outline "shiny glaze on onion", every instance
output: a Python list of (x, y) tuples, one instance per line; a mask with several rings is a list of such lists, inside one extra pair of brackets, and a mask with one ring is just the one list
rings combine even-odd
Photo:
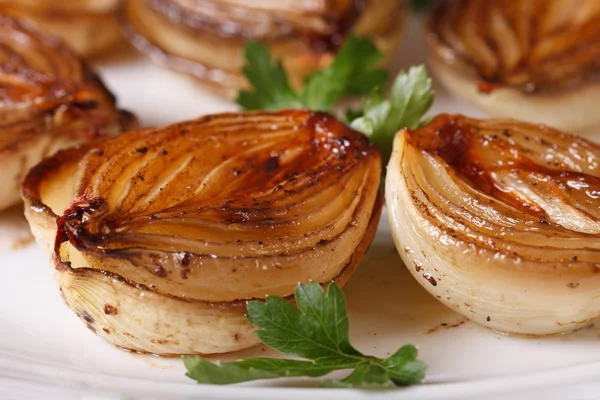
[(491, 328), (510, 333), (538, 335), (568, 332), (591, 323), (600, 316), (600, 146), (571, 135), (547, 127), (510, 120), (477, 120), (458, 115), (439, 115), (427, 126), (412, 132), (404, 131), (397, 135), (386, 183), (386, 200), (389, 208), (392, 231), (399, 251), (407, 267), (424, 288), (445, 304), (475, 321)]
[[(258, 343), (243, 315), (245, 299), (264, 298), (267, 294), (291, 296), (297, 282), (345, 282), (359, 262), (374, 235), (381, 207), (379, 188), (381, 161), (379, 151), (363, 136), (326, 114), (301, 111), (211, 115), (200, 119), (156, 129), (130, 132), (91, 147), (63, 152), (39, 165), (31, 172), (25, 184), (26, 213), (38, 241), (52, 253), (67, 303), (85, 322), (88, 315), (95, 321), (94, 330), (111, 342), (123, 348), (163, 355), (228, 352)], [(103, 314), (99, 299), (122, 311), (116, 316)], [(153, 313), (160, 308), (162, 322), (155, 330)], [(192, 329), (201, 324), (206, 333)]]

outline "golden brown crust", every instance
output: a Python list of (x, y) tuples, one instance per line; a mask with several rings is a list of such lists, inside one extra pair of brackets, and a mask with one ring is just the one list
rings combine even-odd
[[(326, 114), (301, 111), (213, 115), (163, 128), (131, 132), (110, 140), (60, 152), (31, 169), (23, 188), (27, 217), (39, 243), (51, 253), (66, 302), (92, 330), (120, 348), (163, 355), (216, 353), (239, 350), (257, 343), (250, 326), (244, 318), (245, 300), (272, 294), (291, 297), (297, 282), (314, 280), (325, 284), (333, 280), (343, 285), (360, 262), (374, 236), (382, 206), (379, 184), (381, 169), (379, 151), (360, 135)], [(100, 297), (118, 313), (104, 314), (95, 302)], [(154, 315), (164, 315), (157, 326)]]
[[(408, 134), (408, 143), (418, 151), (423, 151), (444, 161), (445, 166), (463, 179), (476, 190), (523, 213), (512, 217), (533, 222), (537, 220), (549, 229), (550, 214), (535, 201), (515, 192), (500, 176), (519, 174), (524, 182), (537, 186), (538, 180), (545, 183), (545, 196), (564, 200), (591, 217), (600, 219), (600, 204), (594, 194), (600, 191), (600, 171), (595, 161), (589, 158), (600, 157), (600, 146), (575, 136), (552, 129), (509, 120), (483, 121), (458, 115), (441, 114), (428, 125)], [(577, 186), (569, 186), (578, 181)]]
[(500, 331), (530, 335), (564, 333), (584, 326), (600, 316), (598, 292), (600, 281), (600, 197), (596, 196), (600, 189), (599, 146), (574, 136), (547, 127), (510, 120), (479, 120), (458, 115), (442, 115), (435, 117), (429, 125), (411, 132), (404, 131), (396, 136), (386, 181), (386, 198), (394, 240), (407, 268), (425, 289), (446, 305), (476, 322)]
[[(113, 139), (88, 152), (81, 164), (73, 201), (58, 220), (59, 230), (65, 236), (57, 239), (57, 246), (66, 241), (86, 255), (87, 260), (98, 260), (99, 268), (122, 274), (124, 265), (146, 265), (147, 270), (131, 269), (128, 279), (159, 291), (190, 299), (225, 300), (259, 297), (269, 294), (289, 295), (297, 282), (278, 281), (280, 274), (284, 280), (296, 268), (307, 269), (303, 260), (316, 252), (323, 253), (323, 266), (311, 266), (310, 279), (327, 281), (338, 275), (352, 253), (342, 249), (340, 257), (335, 253), (339, 244), (363, 236), (366, 225), (357, 229), (357, 224), (364, 223), (365, 209), (371, 210), (379, 173), (378, 151), (371, 147), (364, 136), (351, 130), (326, 115), (301, 111), (279, 113), (223, 114), (152, 131), (132, 132)], [(211, 282), (218, 277), (224, 288), (214, 288)], [(248, 286), (254, 278), (261, 282), (252, 289)], [(311, 219), (311, 214), (323, 215), (325, 220)], [(171, 233), (181, 231), (181, 239), (172, 238)]]

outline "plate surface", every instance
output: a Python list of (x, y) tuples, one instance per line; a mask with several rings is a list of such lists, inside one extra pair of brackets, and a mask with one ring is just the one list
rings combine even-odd
[[(593, 326), (570, 335), (531, 339), (509, 337), (484, 328), (449, 310), (427, 294), (404, 268), (392, 242), (384, 212), (377, 236), (364, 262), (345, 288), (350, 315), (352, 341), (363, 352), (384, 356), (406, 343), (418, 344), (421, 358), (429, 365), (426, 384), (409, 388), (379, 392), (316, 389), (310, 380), (289, 380), (224, 387), (196, 385), (185, 377), (181, 360), (130, 354), (112, 347), (88, 331), (73, 313), (64, 306), (54, 281), (52, 269), (34, 243), (19, 207), (0, 214), (0, 264), (3, 287), (0, 295), (0, 399), (44, 398), (49, 399), (150, 399), (154, 398), (251, 399), (363, 399), (371, 396), (383, 399), (514, 398), (600, 399), (600, 329)], [(189, 78), (157, 68), (135, 54), (124, 54), (96, 65), (106, 82), (117, 95), (123, 107), (135, 112), (145, 125), (161, 125), (214, 112), (235, 110), (234, 105), (211, 95)], [(424, 62), (423, 40), (417, 20), (412, 20), (406, 39), (393, 64), (398, 68)], [(460, 112), (475, 116), (482, 114), (450, 97), (438, 86), (434, 112)], [(228, 357), (232, 359), (254, 355), (270, 355), (269, 350), (259, 347)]]

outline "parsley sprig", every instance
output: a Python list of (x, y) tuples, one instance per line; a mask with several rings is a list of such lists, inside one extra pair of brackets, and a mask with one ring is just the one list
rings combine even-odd
[(375, 88), (363, 101), (362, 110), (362, 115), (351, 121), (351, 127), (365, 134), (371, 141), (379, 146), (382, 152), (383, 164), (387, 165), (392, 149), (393, 138), (398, 131), (403, 128), (415, 129), (429, 122), (429, 118), (422, 117), (429, 110), (434, 100), (434, 94), (431, 89), (432, 83), (424, 65), (411, 67), (407, 72), (401, 71), (397, 76), (392, 86), (388, 100), (380, 87)]
[(246, 64), (242, 70), (251, 86), (250, 90), (240, 92), (236, 102), (246, 110), (277, 110), (291, 108), (303, 108), (319, 111), (327, 111), (341, 98), (368, 94), (374, 87), (384, 84), (388, 78), (388, 71), (375, 67), (383, 56), (369, 38), (365, 37), (350, 36), (346, 41), (328, 67), (314, 72), (308, 77), (303, 91), (297, 92), (292, 89), (281, 61), (274, 61), (266, 45), (254, 42), (247, 43), (245, 47), (245, 54)]
[(385, 359), (365, 355), (353, 347), (349, 340), (349, 324), (344, 295), (339, 287), (333, 282), (329, 286), (326, 293), (317, 282), (308, 284), (298, 284), (295, 294), (297, 307), (285, 299), (275, 296), (267, 296), (266, 302), (252, 301), (247, 303), (248, 314), (247, 319), (257, 328), (255, 333), (263, 343), (286, 355), (298, 357), (303, 359), (249, 358), (240, 361), (217, 364), (200, 357), (185, 357), (184, 361), (188, 371), (187, 375), (199, 383), (218, 384), (230, 384), (262, 379), (305, 376), (312, 377), (319, 377), (337, 370), (353, 370), (346, 378), (339, 380), (324, 380), (321, 386), (330, 387), (342, 387), (403, 386), (418, 383), (423, 379), (426, 366), (423, 362), (417, 360), (417, 349), (411, 345), (402, 346), (396, 353)]

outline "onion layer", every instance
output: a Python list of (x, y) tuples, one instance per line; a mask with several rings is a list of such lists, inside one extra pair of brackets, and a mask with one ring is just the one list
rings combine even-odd
[[(374, 235), (381, 207), (378, 189), (381, 169), (379, 152), (361, 135), (325, 114), (299, 111), (271, 113), (221, 114), (158, 129), (128, 132), (94, 147), (69, 150), (49, 159), (32, 170), (24, 186), (26, 213), (38, 242), (52, 252), (67, 304), (91, 327), (110, 342), (132, 350), (162, 354), (218, 353), (237, 350), (258, 343), (244, 319), (244, 299), (264, 298), (267, 294), (291, 296), (297, 283), (311, 281), (344, 283), (357, 265)], [(120, 311), (107, 318), (103, 302)]]
[(445, 304), (476, 322), (504, 332), (537, 335), (568, 332), (589, 324), (600, 317), (600, 147), (584, 140), (546, 127), (509, 120), (477, 120), (455, 115), (439, 115), (428, 126), (414, 131), (403, 131), (396, 136), (386, 182), (386, 195), (392, 231), (398, 249), (407, 267), (424, 288)]
[(80, 55), (88, 58), (97, 56), (113, 48), (122, 40), (115, 13), (119, 0), (63, 0), (59, 1), (37, 0), (0, 0), (0, 14), (28, 20), (36, 24), (41, 29), (64, 40), (72, 49)]
[(329, 62), (333, 54), (348, 32), (372, 37), (385, 55), (394, 50), (401, 34), (403, 10), (403, 0), (351, 0), (331, 2), (321, 0), (309, 2), (263, 0), (251, 2), (232, 0), (124, 0), (120, 13), (124, 32), (134, 46), (147, 55), (156, 63), (193, 75), (230, 96), (246, 85), (242, 73), (244, 43), (249, 40), (258, 40), (268, 44), (274, 56), (282, 60), (291, 79), (295, 86), (300, 86), (307, 74)]
[(600, 82), (597, 78), (600, 70), (600, 3), (596, 0), (581, 0), (575, 8), (570, 0), (493, 0), (489, 1), (469, 0), (444, 0), (428, 22), (428, 41), (431, 58), (429, 64), (439, 81), (455, 95), (466, 99), (494, 117), (514, 118), (547, 124), (556, 128), (587, 135), (600, 127), (600, 115), (596, 111), (596, 106), (600, 101)]
[(531, 1), (505, 0), (493, 0), (485, 2), (476, 0), (443, 1), (429, 22), (430, 38), (436, 55), (451, 63), (459, 63), (472, 68), (482, 80), (493, 85), (517, 87), (528, 91), (569, 86), (580, 82), (598, 74), (600, 53), (600, 3), (596, 0), (583, 0), (576, 8), (571, 1), (559, 0), (535, 0)]
[(101, 136), (118, 133), (136, 123), (132, 116), (115, 109), (115, 100), (96, 76), (57, 39), (43, 34), (32, 28), (26, 23), (20, 23), (7, 17), (0, 17), (0, 81), (3, 89), (0, 94), (0, 169), (5, 186), (0, 197), (0, 210), (18, 203), (20, 184), (27, 170), (43, 158), (59, 149)]

